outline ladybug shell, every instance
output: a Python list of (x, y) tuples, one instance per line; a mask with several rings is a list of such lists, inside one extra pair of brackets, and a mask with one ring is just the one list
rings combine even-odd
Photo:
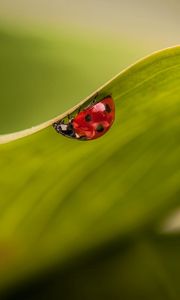
[(84, 140), (90, 140), (95, 139), (105, 134), (113, 124), (115, 117), (115, 107), (114, 102), (111, 96), (108, 96), (101, 101), (94, 105), (82, 111), (74, 118), (72, 122), (74, 131), (77, 138)]

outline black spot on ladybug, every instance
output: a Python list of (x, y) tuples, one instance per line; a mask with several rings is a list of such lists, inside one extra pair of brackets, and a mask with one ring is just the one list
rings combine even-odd
[(105, 104), (105, 111), (109, 113), (111, 112), (111, 109), (109, 105), (107, 104)]
[(88, 122), (90, 122), (92, 119), (90, 114), (88, 114), (85, 116), (85, 120)]
[(96, 127), (96, 131), (99, 132), (103, 132), (104, 130), (104, 126), (101, 124), (100, 124)]

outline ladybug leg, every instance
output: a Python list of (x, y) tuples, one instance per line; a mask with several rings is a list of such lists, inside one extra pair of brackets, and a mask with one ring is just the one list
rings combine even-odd
[(81, 110), (82, 106), (80, 105), (78, 109), (78, 112), (77, 113), (79, 114)]
[(97, 92), (87, 107), (89, 108), (90, 107), (94, 105), (94, 103), (95, 105), (97, 101), (97, 97), (99, 96), (99, 93)]
[(71, 117), (69, 113), (67, 116), (68, 120), (68, 125), (71, 126), (74, 120), (75, 119)]
[(94, 97), (95, 99), (99, 96), (99, 92), (97, 92)]
[[(87, 107), (89, 107), (93, 106), (96, 102), (96, 100), (99, 95), (99, 93), (97, 92)], [(77, 115), (78, 114), (83, 110), (83, 105), (80, 105), (77, 111)]]
[(91, 101), (90, 106), (91, 106), (95, 104), (96, 103), (96, 99), (95, 98)]
[(99, 95), (98, 91), (93, 98), (93, 101), (92, 99), (91, 105), (95, 104), (98, 96), (99, 96)]
[(72, 122), (74, 118), (71, 117), (69, 113), (67, 116), (69, 124), (71, 122)]
[(82, 111), (83, 105), (81, 105), (78, 107), (77, 114), (78, 114)]
[(67, 115), (68, 121), (68, 123), (70, 123), (72, 119), (70, 116), (70, 114)]
[[(96, 100), (99, 95), (98, 91), (93, 98), (92, 100), (87, 107), (91, 107), (92, 106), (95, 104), (96, 104)], [(83, 105), (80, 105), (77, 111), (77, 115), (78, 114), (83, 110)], [(68, 116), (68, 120), (70, 120), (69, 115)]]

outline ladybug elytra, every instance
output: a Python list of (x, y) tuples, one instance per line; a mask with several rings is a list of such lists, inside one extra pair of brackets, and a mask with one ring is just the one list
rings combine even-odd
[(101, 100), (101, 101), (89, 106), (78, 113), (75, 117), (69, 118), (67, 124), (64, 123), (64, 120), (61, 120), (53, 124), (53, 125), (57, 132), (71, 138), (82, 140), (92, 140), (100, 137), (106, 133), (109, 130), (113, 123), (115, 118), (115, 107), (114, 102), (111, 96), (107, 96)]

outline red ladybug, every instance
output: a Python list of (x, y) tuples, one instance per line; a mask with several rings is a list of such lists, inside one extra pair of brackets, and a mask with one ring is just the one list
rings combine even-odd
[(53, 124), (53, 125), (57, 132), (62, 134), (65, 136), (82, 140), (92, 140), (97, 138), (105, 134), (113, 124), (115, 117), (115, 107), (114, 102), (111, 96), (107, 96), (99, 102), (86, 108), (81, 111), (73, 118), (69, 119), (67, 124), (62, 120)]

